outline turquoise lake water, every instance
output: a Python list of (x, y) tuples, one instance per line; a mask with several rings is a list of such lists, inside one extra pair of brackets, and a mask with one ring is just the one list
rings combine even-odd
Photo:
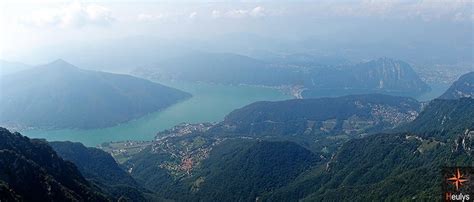
[(253, 102), (267, 100), (269, 101), (291, 99), (290, 95), (284, 95), (280, 90), (268, 88), (251, 86), (234, 86), (211, 84), (198, 84), (167, 82), (166, 85), (174, 87), (193, 94), (193, 97), (178, 103), (161, 111), (149, 114), (141, 118), (111, 127), (105, 128), (84, 130), (72, 129), (48, 130), (37, 130), (21, 131), (21, 133), (32, 138), (43, 138), (52, 141), (67, 141), (80, 142), (88, 146), (96, 146), (104, 142), (130, 140), (152, 140), (157, 132), (167, 129), (184, 122), (190, 123), (209, 122), (215, 122), (223, 120), (224, 116), (233, 110), (244, 106)]

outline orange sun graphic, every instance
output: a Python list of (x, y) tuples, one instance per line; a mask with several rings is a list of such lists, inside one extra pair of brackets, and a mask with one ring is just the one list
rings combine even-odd
[(459, 167), (456, 172), (457, 173), (453, 175), (453, 177), (447, 179), (449, 182), (450, 180), (452, 184), (456, 186), (456, 190), (459, 190), (459, 188), (464, 182), (468, 181), (461, 173), (459, 169)]

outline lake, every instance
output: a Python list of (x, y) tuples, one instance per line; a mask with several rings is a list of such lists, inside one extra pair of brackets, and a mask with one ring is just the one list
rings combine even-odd
[(130, 140), (152, 140), (157, 132), (167, 129), (184, 122), (190, 123), (209, 122), (215, 122), (223, 120), (224, 116), (233, 110), (244, 106), (253, 102), (267, 100), (272, 101), (290, 99), (293, 97), (284, 94), (277, 89), (252, 86), (234, 86), (213, 84), (173, 82), (167, 82), (163, 84), (194, 94), (193, 97), (160, 111), (149, 114), (141, 118), (111, 127), (105, 128), (83, 130), (75, 129), (45, 130), (31, 130), (21, 131), (22, 134), (32, 138), (43, 138), (52, 141), (67, 141), (80, 142), (87, 146), (96, 146), (104, 142)]
[[(213, 84), (173, 82), (166, 82), (165, 85), (171, 86), (193, 94), (191, 98), (171, 106), (161, 111), (155, 112), (138, 119), (112, 127), (86, 130), (72, 129), (48, 130), (37, 130), (21, 131), (22, 134), (34, 138), (43, 138), (52, 141), (67, 141), (80, 142), (88, 146), (96, 146), (104, 142), (131, 140), (152, 140), (155, 136), (157, 132), (167, 129), (184, 122), (190, 123), (211, 122), (217, 122), (223, 120), (224, 116), (233, 110), (244, 106), (253, 102), (266, 100), (271, 101), (290, 99), (293, 98), (277, 89), (253, 86), (234, 86)], [(440, 84), (438, 85), (431, 85), (432, 90), (416, 98), (421, 101), (426, 101), (440, 96), (450, 85)]]

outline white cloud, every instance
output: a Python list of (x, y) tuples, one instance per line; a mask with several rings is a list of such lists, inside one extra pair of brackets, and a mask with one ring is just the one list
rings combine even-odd
[(222, 14), (221, 13), (221, 12), (217, 10), (213, 10), (212, 13), (212, 17), (215, 18), (220, 18)]
[(193, 12), (189, 14), (189, 18), (192, 19), (196, 18), (196, 17), (198, 13), (194, 11), (195, 12)]
[(422, 0), (418, 1), (396, 0), (365, 0), (361, 2), (336, 3), (330, 2), (324, 5), (326, 6), (320, 8), (319, 12), (325, 13), (329, 16), (333, 15), (338, 16), (359, 17), (363, 16), (368, 17), (402, 18), (404, 19), (409, 18), (418, 18), (425, 21), (442, 20), (441, 19), (458, 21), (469, 20), (469, 16), (473, 14), (472, 5), (473, 7), (473, 2), (469, 0)]
[(21, 21), (23, 24), (41, 27), (49, 26), (66, 28), (69, 27), (79, 27), (91, 24), (96, 25), (107, 25), (114, 21), (114, 19), (111, 14), (110, 10), (102, 6), (97, 5), (93, 4), (82, 4), (78, 2), (74, 2), (70, 4), (58, 9), (50, 9), (40, 10), (31, 14), (30, 16), (24, 17)]
[(150, 22), (162, 20), (166, 17), (162, 14), (153, 15), (149, 14), (142, 13), (137, 16), (138, 21), (145, 22)]
[(226, 11), (226, 15), (227, 17), (236, 18), (240, 18), (247, 17), (249, 13), (249, 11), (248, 10), (244, 10), (240, 9), (238, 10), (231, 10), (227, 12)]
[(258, 6), (251, 9), (237, 9), (229, 10), (225, 12), (222, 13), (221, 11), (217, 10), (213, 10), (211, 14), (213, 18), (227, 17), (230, 18), (246, 18), (251, 17), (255, 18), (267, 16), (264, 8), (260, 6)]
[(263, 7), (259, 6), (258, 6), (254, 8), (250, 11), (249, 15), (253, 17), (262, 17), (266, 15), (265, 13), (265, 9)]
[(468, 16), (474, 13), (472, 8), (473, 2), (469, 0), (424, 0), (416, 4), (414, 4), (407, 8), (413, 13), (424, 20), (429, 21), (443, 19), (458, 21), (470, 20)]
[(152, 12), (154, 14), (146, 13), (137, 14), (136, 19), (139, 22), (157, 22), (178, 23), (183, 21), (184, 20), (193, 20), (199, 17), (200, 17), (200, 15), (198, 11), (184, 11), (170, 10), (166, 11), (166, 10), (159, 11), (156, 10)]

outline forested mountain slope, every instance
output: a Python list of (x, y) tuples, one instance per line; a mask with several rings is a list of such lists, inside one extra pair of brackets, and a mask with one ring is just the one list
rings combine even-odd
[[(25, 201), (108, 201), (109, 199), (83, 177), (75, 165), (60, 158), (46, 142), (41, 140), (33, 140), (16, 133), (11, 133), (4, 128), (0, 128), (0, 188), (1, 192), (9, 192), (4, 198)], [(0, 195), (2, 200), (4, 195)]]

